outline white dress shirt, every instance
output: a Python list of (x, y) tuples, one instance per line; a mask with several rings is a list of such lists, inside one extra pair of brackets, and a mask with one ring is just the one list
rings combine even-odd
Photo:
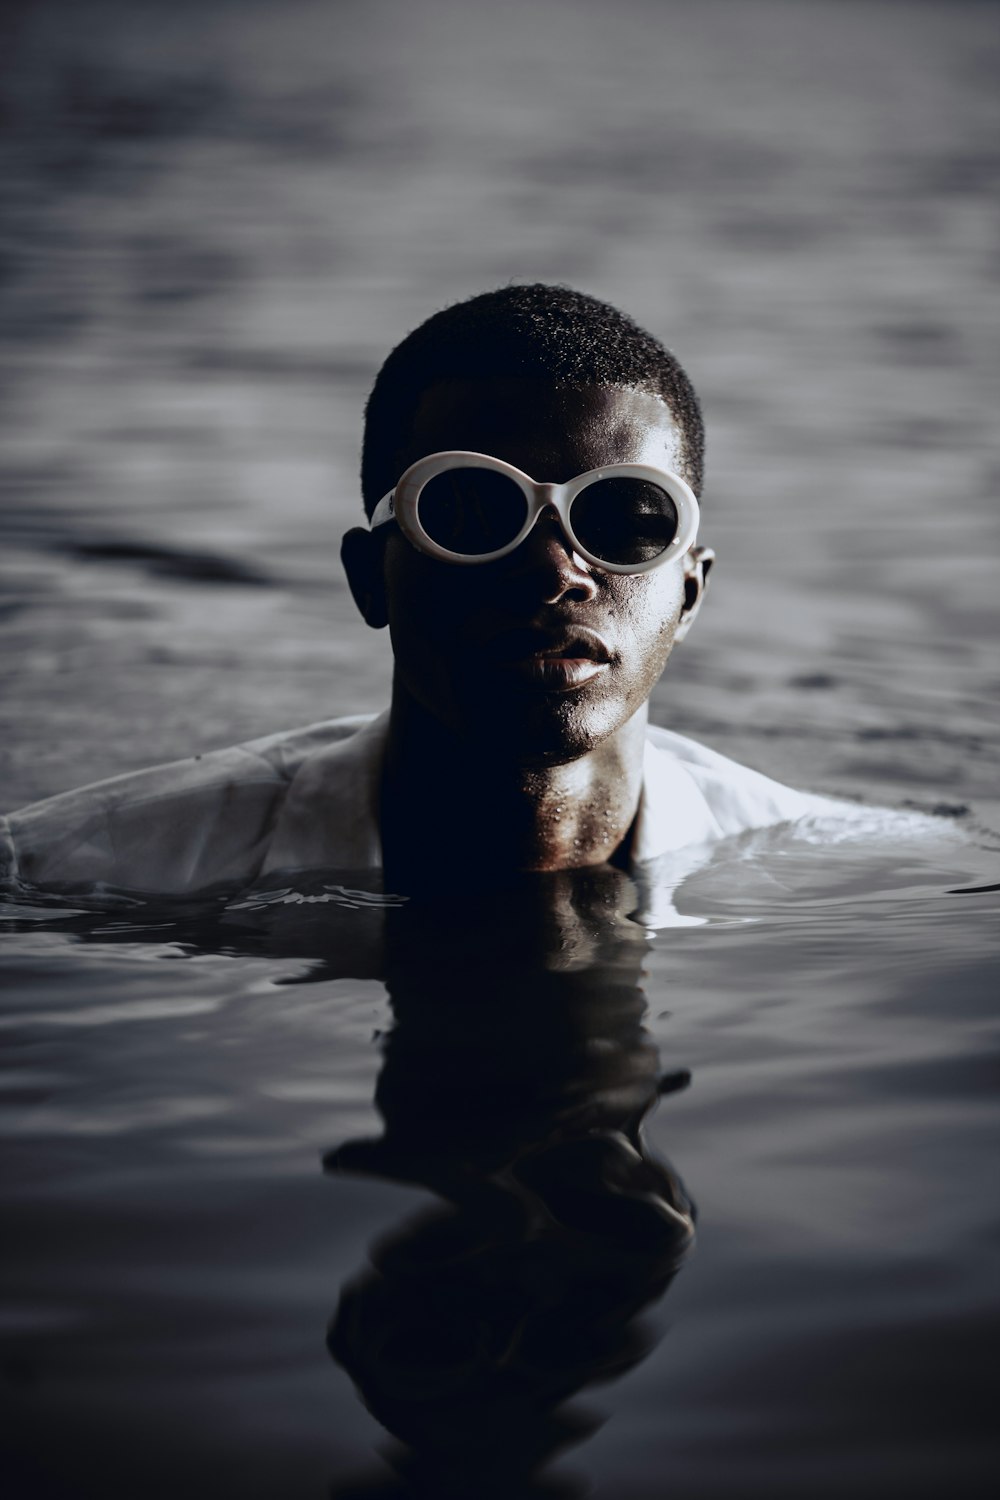
[[(102, 884), (145, 892), (182, 895), (216, 886), (245, 886), (272, 870), (317, 867), (358, 871), (380, 869), (379, 787), (389, 714), (335, 719), (98, 783), (30, 805), (0, 820), (0, 873), (9, 885), (22, 881), (39, 887)], [(796, 791), (677, 734), (651, 725), (647, 730), (641, 798), (632, 843), (633, 867), (663, 867), (659, 899), (652, 902), (670, 920), (670, 893), (683, 875), (704, 862), (712, 844), (734, 835), (850, 806)]]

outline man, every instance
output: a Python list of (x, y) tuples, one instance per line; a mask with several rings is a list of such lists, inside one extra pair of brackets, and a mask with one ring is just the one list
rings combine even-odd
[(336, 721), (114, 780), (27, 808), (7, 819), (8, 877), (42, 885), (100, 882), (149, 891), (188, 892), (219, 884), (239, 887), (289, 869), (383, 870), (387, 888), (408, 894), (428, 881), (466, 881), (468, 871), (550, 871), (609, 863), (632, 868), (828, 806), (647, 723), (648, 694), (697, 615), (714, 554), (696, 541), (704, 439), (697, 397), (679, 364), (657, 341), (609, 305), (563, 287), (506, 287), (438, 312), (394, 349), (377, 378), (367, 409), (361, 480), (370, 526), (349, 531), (341, 551), (353, 594), (368, 625), (390, 630), (395, 663), (391, 710), (373, 721)]

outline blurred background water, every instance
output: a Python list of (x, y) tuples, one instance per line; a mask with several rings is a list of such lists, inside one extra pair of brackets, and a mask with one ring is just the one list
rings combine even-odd
[(996, 692), (996, 73), (998, 38), (994, 5), (745, 0), (506, 3), (501, 12), (442, 0), (129, 4), (46, 2), (5, 7), (3, 197), (4, 755), (7, 806), (109, 773), (386, 700), (387, 643), (359, 627), (335, 558), (339, 534), (356, 515), (361, 405), (385, 351), (438, 305), (514, 277), (567, 281), (620, 304), (680, 353), (704, 399), (710, 437), (705, 530), (721, 555), (711, 608), (660, 690), (658, 717), (786, 776), (830, 789), (949, 799), (990, 788), (988, 727)]
[[(654, 717), (789, 782), (881, 802), (943, 809), (994, 845), (997, 661), (997, 6), (968, 0), (532, 0), (490, 8), (451, 0), (8, 1), (2, 19), (0, 314), (2, 801), (7, 808), (109, 774), (387, 701), (388, 644), (357, 621), (336, 559), (339, 533), (359, 515), (357, 467), (362, 402), (385, 352), (438, 305), (514, 278), (566, 281), (620, 305), (676, 349), (703, 397), (709, 433), (705, 536), (721, 554), (708, 608), (656, 693)], [(989, 1249), (997, 1242), (989, 1141), (995, 1136), (995, 900), (948, 897), (961, 873), (787, 851), (703, 876), (688, 899), (709, 925), (659, 939), (646, 959), (652, 1041), (696, 1076), (652, 1127), (702, 1206), (702, 1243), (664, 1305), (677, 1327), (614, 1391), (614, 1418), (588, 1446), (581, 1466), (608, 1497), (683, 1495), (986, 1494)], [(26, 1494), (343, 1494), (378, 1433), (322, 1349), (322, 1328), (371, 1236), (403, 1212), (383, 1184), (323, 1181), (316, 1153), (377, 1124), (371, 1101), (388, 1005), (377, 967), (290, 992), (304, 949), (194, 932), (172, 915), (68, 931), (47, 928), (12, 939), (4, 1136), (16, 1151), (15, 1282), (33, 1293), (4, 1323)]]

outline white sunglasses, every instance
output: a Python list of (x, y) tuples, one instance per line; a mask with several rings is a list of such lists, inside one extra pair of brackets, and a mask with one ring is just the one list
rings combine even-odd
[(432, 557), (455, 563), (476, 564), (498, 560), (518, 548), (545, 509), (554, 508), (572, 550), (591, 564), (612, 573), (633, 574), (649, 571), (686, 554), (695, 543), (699, 520), (699, 504), (687, 482), (671, 472), (640, 464), (613, 464), (589, 471), (563, 484), (541, 484), (504, 461), (477, 452), (447, 451), (420, 458), (404, 472), (394, 489), (380, 500), (370, 520), (371, 530), (394, 520), (413, 545)]

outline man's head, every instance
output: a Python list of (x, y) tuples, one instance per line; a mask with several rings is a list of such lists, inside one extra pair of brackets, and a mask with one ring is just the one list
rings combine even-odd
[(699, 495), (703, 479), (704, 433), (698, 397), (681, 365), (661, 343), (615, 307), (564, 286), (534, 285), (503, 287), (442, 309), (414, 330), (393, 349), (380, 370), (366, 406), (361, 475), (366, 514), (371, 515), (379, 499), (393, 487), (403, 471), (420, 455), (414, 444), (414, 428), (425, 392), (438, 383), (475, 383), (499, 379), (534, 381), (563, 389), (596, 386), (631, 388), (659, 396), (669, 409), (681, 435), (678, 470)]
[[(543, 513), (517, 550), (495, 562), (463, 566), (426, 556), (389, 523), (372, 533), (355, 528), (345, 539), (343, 557), (355, 597), (369, 625), (390, 627), (396, 663), (395, 689), (461, 738), (492, 745), (525, 765), (570, 761), (597, 747), (643, 709), (674, 642), (684, 634), (698, 607), (708, 555), (696, 548), (684, 559), (641, 574), (614, 574), (582, 559), (569, 544), (554, 513)], [(696, 492), (702, 483), (703, 439), (698, 399), (680, 365), (656, 340), (608, 305), (563, 287), (507, 287), (438, 312), (389, 355), (369, 399), (361, 474), (368, 516), (413, 461), (432, 453), (460, 450), (489, 454), (543, 483), (558, 484), (606, 464), (642, 463), (683, 476)]]

